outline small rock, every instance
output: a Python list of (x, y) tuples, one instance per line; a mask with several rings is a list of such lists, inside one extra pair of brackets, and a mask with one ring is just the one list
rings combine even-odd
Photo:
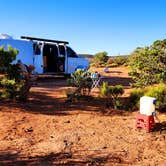
[(26, 128), (25, 132), (33, 132), (33, 128), (31, 127), (27, 129)]
[(65, 143), (67, 143), (67, 140), (62, 141)]
[(78, 141), (82, 140), (81, 139), (80, 135), (78, 138)]
[(68, 121), (63, 122), (65, 123), (70, 123), (69, 119)]

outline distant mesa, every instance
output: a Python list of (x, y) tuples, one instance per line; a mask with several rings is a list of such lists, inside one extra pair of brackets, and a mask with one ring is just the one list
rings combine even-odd
[(12, 36), (11, 36), (7, 34), (0, 33), (0, 39), (13, 39)]

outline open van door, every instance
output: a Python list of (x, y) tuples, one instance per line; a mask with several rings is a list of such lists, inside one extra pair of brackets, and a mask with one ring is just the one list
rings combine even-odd
[(43, 47), (43, 54), (42, 52), (43, 60), (43, 67), (44, 73), (47, 73), (54, 74), (58, 72), (58, 48), (56, 44), (50, 43), (45, 43)]
[(59, 49), (58, 62), (58, 72), (63, 73), (65, 73), (66, 63), (67, 58), (66, 57), (66, 49), (65, 45), (59, 45)]
[(44, 73), (43, 72), (43, 57), (42, 56), (43, 44), (39, 43), (33, 43), (33, 64), (35, 67), (35, 68), (34, 72), (40, 74)]

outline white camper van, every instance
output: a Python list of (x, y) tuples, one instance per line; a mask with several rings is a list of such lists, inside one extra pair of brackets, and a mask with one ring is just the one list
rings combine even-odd
[(34, 72), (38, 74), (69, 74), (73, 73), (76, 69), (80, 68), (87, 69), (89, 66), (89, 62), (87, 59), (79, 57), (68, 45), (69, 43), (65, 41), (52, 40), (48, 39), (37, 38), (31, 37), (21, 36), (21, 39), (14, 39), (10, 37), (3, 37), (1, 34), (0, 39), (0, 46), (4, 46), (6, 49), (8, 45), (10, 45), (14, 48), (15, 48), (20, 52), (18, 53), (16, 61), (19, 59), (25, 64), (28, 65), (32, 65), (32, 63), (35, 67), (35, 71)]

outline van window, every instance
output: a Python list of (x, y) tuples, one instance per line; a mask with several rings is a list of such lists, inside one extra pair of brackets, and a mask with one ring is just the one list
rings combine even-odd
[(36, 43), (33, 43), (33, 50), (35, 55), (40, 55), (41, 53), (41, 45)]
[(69, 47), (67, 47), (67, 57), (76, 57), (74, 58), (78, 57), (76, 53)]
[(65, 57), (65, 47), (61, 45), (59, 45), (59, 49), (60, 57)]

